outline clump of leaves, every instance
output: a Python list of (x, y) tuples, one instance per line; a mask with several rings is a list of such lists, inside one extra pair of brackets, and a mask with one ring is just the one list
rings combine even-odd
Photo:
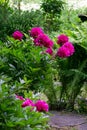
[(42, 3), (41, 7), (45, 13), (51, 14), (54, 15), (60, 15), (63, 8), (64, 2), (63, 0), (44, 0)]
[(45, 21), (44, 20), (45, 23), (44, 28), (45, 26), (46, 30), (53, 31), (55, 31), (59, 29), (59, 27), (60, 23), (61, 23), (59, 19), (61, 15), (61, 13), (64, 8), (64, 6), (65, 2), (62, 0), (44, 0), (43, 2), (42, 0), (41, 9), (42, 9)]
[[(19, 130), (17, 129), (24, 130), (28, 129), (33, 130), (46, 130), (46, 129), (48, 126), (48, 118), (46, 114), (42, 112), (37, 112), (36, 110), (32, 110), (32, 112), (30, 107), (23, 108), (21, 107), (22, 101), (23, 100), (20, 100), (16, 99), (14, 91), (15, 93), (17, 88), (18, 87), (19, 90), (22, 84), (20, 82), (19, 85), (20, 86), (16, 86), (16, 84), (12, 86), (9, 83), (11, 79), (4, 75), (0, 75), (0, 116), (1, 114), (0, 119), (0, 128), (3, 130), (7, 129), (14, 130)], [(26, 91), (27, 96), (34, 99), (34, 95), (32, 94), (28, 94)]]

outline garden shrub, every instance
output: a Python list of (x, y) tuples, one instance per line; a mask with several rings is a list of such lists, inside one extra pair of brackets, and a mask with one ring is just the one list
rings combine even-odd
[(84, 99), (81, 95), (81, 97), (78, 97), (76, 103), (75, 108), (76, 106), (76, 111), (79, 113), (83, 113), (81, 114), (86, 113), (87, 113), (87, 101), (85, 97)]
[[(38, 98), (38, 96), (35, 96), (32, 92), (28, 92), (28, 94), (26, 90), (24, 93), (24, 97), (17, 95), (17, 90), (21, 89), (24, 84), (25, 83), (19, 82), (14, 82), (15, 84), (13, 86), (9, 83), (11, 79), (8, 77), (4, 75), (0, 75), (0, 128), (3, 130), (9, 129), (12, 130), (27, 130), (25, 129), (34, 130), (46, 130), (48, 126), (48, 116), (46, 112), (47, 110), (44, 105), (45, 104), (46, 106), (47, 104), (45, 101), (41, 100), (44, 104), (43, 104), (42, 103), (43, 109), (43, 111), (37, 111), (37, 109), (35, 107), (33, 108), (30, 103), (32, 102), (36, 103), (35, 102), (39, 101)], [(26, 106), (24, 108), (23, 105), (25, 101), (32, 101), (30, 102), (26, 102)], [(41, 107), (39, 103), (39, 108)]]
[(8, 33), (7, 32), (7, 26), (8, 22), (7, 22), (9, 18), (9, 16), (12, 12), (12, 10), (8, 5), (7, 3), (1, 3), (0, 6), (0, 40), (5, 40)]
[(69, 30), (64, 31), (68, 34), (66, 35), (70, 36), (73, 42), (75, 47), (75, 51), (74, 55), (64, 60), (63, 61), (61, 58), (60, 63), (58, 59), (59, 69), (57, 69), (61, 71), (59, 71), (60, 81), (62, 82), (61, 93), (61, 100), (64, 100), (68, 102), (67, 105), (68, 108), (74, 109), (75, 99), (76, 101), (77, 96), (81, 94), (82, 92), (82, 88), (84, 87), (84, 83), (86, 83), (87, 77), (86, 79), (87, 75), (86, 66), (87, 62), (86, 58), (87, 54), (87, 48), (86, 39), (87, 39), (85, 34), (86, 30), (85, 25), (86, 27), (86, 23), (82, 24), (79, 25), (81, 26), (78, 26), (74, 24), (72, 24), (73, 30), (72, 29), (68, 31)]
[(8, 34), (10, 37), (12, 33), (16, 30), (20, 30), (26, 33), (29, 33), (27, 31), (34, 26), (42, 26), (43, 24), (43, 19), (42, 12), (38, 10), (34, 11), (35, 10), (27, 11), (21, 11), (20, 15), (18, 12), (18, 10), (14, 10), (14, 11), (15, 12), (10, 15), (7, 27)]
[(45, 20), (45, 29), (50, 31), (54, 31), (58, 30), (61, 22), (60, 19), (61, 13), (64, 8), (64, 4), (66, 3), (62, 0), (44, 0), (43, 2), (42, 0), (41, 9), (42, 9)]
[[(8, 37), (8, 42), (5, 43), (1, 42), (0, 49), (1, 47), (0, 56), (1, 60), (0, 61), (1, 66), (0, 67), (0, 73), (6, 74), (7, 76), (12, 77), (12, 81), (19, 81), (20, 78), (23, 79), (26, 77), (27, 81), (28, 79), (29, 84), (26, 89), (28, 89), (35, 90), (35, 91), (39, 89), (43, 91), (44, 86), (43, 83), (45, 79), (45, 71), (49, 68), (50, 64), (48, 64), (48, 60), (45, 59), (49, 57), (48, 56), (42, 55), (40, 54), (42, 50), (40, 47), (38, 47), (34, 46), (31, 39), (29, 38), (25, 40), (19, 41), (21, 40), (16, 40), (12, 38)], [(27, 37), (29, 37), (28, 35)]]
[[(54, 48), (55, 47), (51, 44), (48, 51), (45, 52), (49, 54), (55, 59), (51, 62), (53, 63), (54, 61), (54, 66), (57, 65), (56, 70), (57, 68), (59, 80), (61, 83), (62, 84), (60, 90), (60, 102), (63, 101), (65, 101), (65, 107), (69, 108), (69, 109), (73, 110), (74, 108), (75, 101), (77, 97), (81, 92), (81, 90), (84, 84), (84, 82), (87, 82), (86, 80), (87, 74), (86, 68), (87, 60), (86, 61), (87, 53), (86, 36), (86, 34), (84, 37), (82, 30), (81, 30), (74, 25), (74, 27), (75, 31), (71, 31), (67, 32), (72, 37), (71, 40), (73, 40), (73, 45), (72, 42), (70, 42), (70, 38), (63, 34), (59, 35), (55, 44), (57, 43), (56, 47)], [(37, 46), (46, 47), (45, 42), (48, 44), (46, 41), (46, 36), (44, 41), (44, 35), (43, 33), (38, 36), (32, 38), (34, 39), (34, 44)], [(52, 71), (50, 71), (50, 69), (46, 72), (48, 72), (48, 78), (50, 82), (50, 84), (47, 79), (47, 81), (50, 87), (47, 89), (51, 88), (51, 92), (52, 90), (54, 94), (55, 103), (59, 102), (58, 101), (55, 89), (53, 86), (53, 82), (54, 82), (52, 79), (53, 73), (51, 76)], [(50, 99), (51, 101), (51, 103), (53, 103), (52, 101), (49, 97), (49, 93), (47, 90), (48, 94), (48, 99)], [(56, 60), (57, 63), (55, 64), (54, 60)], [(40, 39), (42, 39), (41, 37), (43, 36), (43, 40)], [(83, 28), (85, 29), (85, 27)], [(87, 30), (83, 30), (85, 31)], [(78, 30), (78, 34), (77, 32)], [(83, 36), (83, 38), (81, 37)], [(85, 36), (85, 40), (84, 38)], [(57, 49), (58, 47), (58, 51)], [(56, 52), (55, 50), (56, 48)], [(50, 76), (49, 74), (50, 72)], [(54, 70), (54, 67), (53, 68)], [(46, 83), (45, 84), (46, 86)]]
[[(19, 12), (13, 13), (9, 16), (10, 20), (8, 26), (8, 34), (12, 37), (12, 33), (16, 30), (20, 30), (24, 35), (23, 39), (19, 40), (15, 40), (14, 38), (10, 37), (9, 36), (7, 42), (0, 42), (0, 66), (0, 72), (9, 77), (11, 77), (12, 86), (15, 81), (19, 82), (21, 80), (26, 80), (27, 84), (23, 88), (22, 90), (27, 89), (27, 91), (32, 90), (35, 92), (40, 91), (44, 92), (46, 95), (49, 101), (50, 106), (55, 105), (55, 104), (60, 106), (58, 107), (64, 106), (65, 108), (74, 109), (74, 105), (77, 97), (80, 93), (81, 94), (84, 83), (86, 83), (87, 72), (86, 69), (87, 59), (86, 61), (87, 53), (87, 45), (86, 28), (87, 24), (86, 22), (81, 24), (77, 14), (78, 14), (78, 11), (70, 10), (66, 9), (61, 11), (60, 20), (62, 21), (60, 25), (60, 29), (56, 32), (51, 32), (50, 34), (51, 38), (53, 38), (54, 45), (53, 46), (46, 49), (47, 45), (45, 45), (45, 38), (48, 39), (47, 36), (43, 36), (46, 38), (40, 37), (44, 35), (40, 35), (37, 39), (29, 36), (30, 29), (33, 27), (43, 25), (41, 26), (45, 31), (46, 32), (53, 31), (57, 29), (56, 27), (57, 22), (53, 22), (49, 28), (48, 29), (46, 24), (50, 25), (49, 24), (49, 21), (52, 21), (50, 14), (45, 14), (43, 17), (43, 12), (38, 11), (25, 12), (21, 12), (20, 17), (18, 13)], [(70, 43), (71, 41), (75, 49), (76, 50), (69, 53), (66, 50), (61, 56), (61, 51), (65, 48), (63, 44), (59, 44), (57, 35), (61, 33), (69, 37)], [(57, 83), (60, 82), (62, 84), (54, 85), (55, 81), (55, 77), (57, 77), (56, 79)], [(58, 16), (54, 18), (57, 20), (60, 16)], [(41, 16), (42, 17), (38, 17), (40, 12)], [(22, 17), (24, 17), (23, 21), (22, 22)], [(15, 14), (17, 14), (17, 17), (15, 17)], [(37, 45), (41, 45), (43, 47), (41, 47)], [(18, 93), (21, 93), (21, 91), (18, 91)], [(26, 23), (26, 18), (28, 18)], [(55, 55), (56, 51), (58, 53)], [(42, 19), (46, 17), (46, 19)], [(47, 22), (46, 20), (48, 20), (48, 24)], [(66, 40), (63, 42), (67, 42)], [(44, 44), (44, 48), (43, 46), (42, 44)], [(24, 92), (22, 91), (22, 95)], [(29, 25), (26, 24), (29, 23)], [(29, 19), (28, 17), (29, 14)], [(61, 48), (63, 49), (58, 49)]]
[[(74, 106), (75, 100), (80, 93), (81, 93), (81, 89), (83, 86), (84, 82), (86, 82), (86, 75), (87, 77), (86, 66), (87, 62), (85, 56), (86, 58), (87, 52), (87, 51), (79, 45), (77, 44), (75, 44), (75, 54), (71, 57), (67, 59), (58, 61), (59, 65), (59, 68), (60, 72), (59, 70), (60, 81), (62, 82), (61, 93), (61, 99), (63, 98), (64, 100), (64, 97), (66, 101), (70, 103), (66, 104), (68, 105), (66, 106), (70, 108), (71, 106), (71, 109), (74, 109)], [(82, 62), (82, 63), (80, 62), (81, 60)]]
[(5, 6), (1, 5), (0, 6), (0, 13), (1, 11), (0, 16), (1, 16), (0, 19), (0, 37), (1, 35), (0, 40), (1, 40), (5, 41), (7, 37), (8, 34), (10, 37), (15, 30), (20, 30), (26, 33), (28, 33), (27, 30), (28, 30), (32, 27), (37, 26), (43, 26), (44, 22), (44, 18), (41, 11), (39, 10), (33, 11), (35, 10), (27, 11), (21, 11), (19, 15), (19, 13), (17, 9), (14, 9), (14, 10), (8, 6), (5, 8)]
[[(59, 100), (65, 102), (64, 104), (68, 103), (69, 104), (63, 106), (68, 108), (72, 107), (73, 110), (74, 108), (74, 104), (77, 97), (80, 93), (83, 86), (84, 82), (86, 82), (86, 63), (87, 65), (86, 56), (87, 54), (85, 44), (86, 41), (83, 38), (82, 42), (78, 43), (79, 40), (77, 39), (77, 43), (72, 44), (68, 36), (64, 34), (59, 35), (56, 40), (56, 43), (50, 39), (48, 35), (44, 33), (45, 32), (38, 27), (34, 27), (29, 31), (30, 35), (30, 37), (26, 34), (22, 32), (21, 31), (26, 38), (24, 41), (18, 31), (14, 32), (13, 38), (8, 37), (8, 42), (5, 43), (1, 42), (1, 62), (0, 60), (1, 65), (0, 72), (7, 75), (12, 78), (12, 82), (15, 81), (20, 81), (20, 79), (27, 79), (29, 84), (27, 85), (26, 90), (32, 90), (36, 92), (39, 90), (39, 91), (43, 91), (47, 96), (50, 104), (57, 104)], [(56, 90), (59, 89), (54, 86), (54, 75), (58, 75), (58, 81), (61, 82), (61, 86), (59, 90), (60, 92), (59, 96), (57, 96), (57, 94)], [(70, 34), (75, 34), (70, 36), (75, 39), (75, 42), (79, 34), (72, 31)], [(16, 39), (15, 35), (19, 35), (20, 36)], [(81, 59), (82, 63), (81, 65), (80, 61)], [(32, 39), (33, 37), (33, 41), (32, 43)], [(83, 47), (82, 45), (83, 42)]]
[(56, 15), (60, 16), (61, 14), (61, 12), (63, 8), (64, 1), (60, 0), (44, 0), (42, 3), (41, 7), (45, 13), (52, 14), (54, 18), (54, 15)]

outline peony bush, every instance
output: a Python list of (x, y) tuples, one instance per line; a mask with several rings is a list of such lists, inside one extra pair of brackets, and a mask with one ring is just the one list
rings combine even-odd
[[(37, 130), (47, 130), (48, 126), (49, 127), (48, 123), (49, 119), (49, 116), (45, 108), (46, 108), (44, 104), (40, 105), (39, 104), (36, 106), (41, 107), (42, 105), (42, 111), (37, 111), (37, 109), (35, 105), (36, 100), (39, 98), (38, 95), (36, 97), (32, 91), (26, 92), (24, 92), (24, 97), (17, 94), (14, 94), (14, 90), (15, 92), (17, 88), (17, 84), (16, 84), (12, 86), (9, 83), (10, 79), (8, 77), (4, 77), (3, 75), (1, 76), (0, 77), (0, 89), (2, 89), (2, 91), (0, 91), (0, 122), (0, 127), (2, 130), (7, 129), (18, 130), (16, 129), (24, 130), (22, 129)], [(22, 83), (19, 83), (18, 87), (21, 88), (20, 86), (24, 86), (23, 85)], [(26, 97), (27, 97), (28, 95), (28, 98), (23, 98)], [(48, 105), (47, 102), (46, 104)], [(44, 100), (43, 102), (45, 102)], [(18, 93), (18, 90), (17, 91)]]
[(33, 39), (35, 45), (38, 46), (47, 48), (45, 52), (51, 55), (55, 55), (55, 57), (58, 56), (61, 58), (66, 58), (74, 54), (75, 50), (74, 45), (70, 42), (69, 41), (69, 37), (64, 34), (62, 34), (58, 36), (57, 37), (57, 43), (55, 43), (60, 45), (60, 46), (57, 51), (56, 54), (53, 54), (53, 50), (54, 42), (50, 39), (48, 35), (44, 33), (44, 31), (39, 27), (34, 27), (36, 28), (32, 28), (29, 32), (30, 32), (30, 35)]
[[(51, 87), (47, 87), (46, 90), (44, 90), (48, 97), (52, 108), (54, 104), (56, 106), (53, 108), (59, 109), (63, 108), (62, 109), (66, 108), (72, 110), (76, 109), (75, 108), (75, 102), (78, 97), (79, 94), (81, 94), (81, 90), (87, 80), (86, 81), (87, 72), (86, 74), (86, 69), (87, 59), (86, 61), (87, 51), (86, 40), (85, 40), (83, 35), (82, 35), (81, 36), (82, 32), (80, 34), (80, 29), (79, 29), (77, 30), (76, 29), (74, 33), (73, 31), (67, 32), (66, 30), (66, 34), (63, 34), (63, 33), (53, 38), (53, 40), (52, 40), (49, 38), (43, 37), (45, 36), (49, 37), (46, 33), (38, 34), (38, 35), (36, 39), (33, 38), (35, 44), (34, 45), (36, 44), (42, 48), (42, 53), (40, 54), (49, 54), (50, 62), (47, 62), (51, 64), (50, 70), (49, 68), (46, 74), (48, 75), (47, 79), (50, 82), (44, 82), (47, 84), (44, 84)], [(56, 81), (52, 79), (56, 79), (57, 82), (59, 82), (59, 86), (55, 86), (54, 83)], [(80, 62), (82, 59), (82, 63)], [(68, 33), (69, 35), (69, 36), (67, 35)], [(58, 93), (57, 91), (59, 91), (59, 93)], [(53, 97), (53, 99), (50, 98)], [(57, 88), (59, 87), (60, 89)], [(50, 93), (48, 92), (51, 91)], [(41, 40), (40, 38), (41, 36)], [(59, 96), (57, 95), (59, 94)], [(79, 30), (79, 33), (78, 31)], [(83, 39), (82, 37), (83, 36)], [(47, 40), (48, 39), (50, 40)], [(51, 93), (52, 92), (54, 93)]]
[[(43, 29), (39, 27), (36, 27), (32, 28), (30, 31), (29, 29), (29, 34), (33, 39), (34, 45), (37, 46), (48, 48), (47, 49), (45, 52), (51, 55), (52, 55), (53, 51), (52, 51), (54, 44), (54, 42), (50, 39), (48, 35), (43, 32), (45, 31), (41, 30)], [(61, 45), (60, 46), (60, 48), (58, 48), (57, 53), (53, 55), (58, 56), (62, 58), (65, 58), (70, 56), (73, 55), (74, 51), (75, 53), (74, 45), (70, 42), (69, 41), (69, 37), (64, 34), (62, 34), (58, 36), (57, 39), (57, 44)], [(15, 31), (12, 35), (14, 39), (18, 40), (22, 40), (23, 38), (23, 33), (19, 31)]]
[[(52, 39), (48, 36), (41, 27), (34, 27), (30, 30), (28, 30), (29, 34), (30, 35), (26, 35), (22, 33), (26, 38), (25, 41), (22, 37), (21, 42), (19, 39), (15, 39), (15, 37), (12, 38), (15, 40), (17, 47), (18, 45), (19, 47), (17, 48), (20, 48), (21, 47), (21, 52), (18, 54), (22, 54), (21, 57), (23, 57), (23, 60), (25, 67), (25, 69), (23, 69), (24, 67), (22, 64), (22, 66), (23, 68), (20, 68), (20, 69), (21, 73), (19, 73), (21, 78), (23, 78), (24, 74), (30, 81), (30, 90), (39, 90), (44, 92), (48, 98), (49, 100), (49, 104), (57, 104), (59, 96), (61, 96), (61, 93), (58, 97), (57, 95), (56, 88), (54, 88), (54, 82), (53, 78), (58, 75), (58, 78), (59, 76), (58, 82), (63, 82), (59, 79), (61, 79), (61, 75), (59, 73), (61, 69), (62, 66), (60, 64), (62, 60), (64, 63), (65, 64), (68, 59), (68, 58), (73, 56), (75, 52), (75, 48), (73, 43), (71, 42), (69, 37), (65, 34), (61, 34), (57, 36)], [(38, 86), (36, 87), (32, 87), (33, 84), (35, 84)], [(26, 107), (27, 103), (27, 102), (25, 102), (24, 104)], [(35, 70), (38, 70), (36, 71), (31, 70), (31, 68)], [(50, 81), (47, 83), (48, 79)], [(49, 97), (51, 97), (52, 95), (53, 99)], [(20, 49), (18, 49), (16, 50), (19, 51)], [(22, 69), (24, 70), (22, 72), (21, 69)], [(17, 43), (18, 41), (20, 44)], [(58, 66), (59, 64), (60, 68)], [(16, 51), (15, 49), (14, 52)], [(27, 49), (27, 54), (26, 52)], [(32, 60), (31, 58), (32, 56)], [(33, 65), (32, 63), (33, 61)], [(49, 74), (50, 72), (50, 76)], [(50, 90), (50, 94), (49, 92)], [(20, 32), (21, 34), (21, 31)], [(17, 59), (18, 61), (18, 58)]]
[(45, 102), (47, 101), (42, 100), (38, 100), (35, 102), (34, 103), (31, 99), (27, 98), (25, 100), (22, 96), (16, 95), (16, 98), (23, 101), (22, 106), (21, 104), (22, 108), (27, 107), (31, 107), (33, 109), (31, 109), (32, 111), (35, 107), (36, 111), (41, 112), (48, 112), (49, 110), (49, 105)]
[[(18, 129), (22, 130), (22, 129), (45, 130), (47, 129), (48, 125), (48, 114), (49, 110), (56, 108), (56, 109), (61, 108), (67, 108), (74, 109), (75, 100), (80, 92), (83, 84), (86, 80), (86, 76), (82, 76), (86, 71), (86, 66), (85, 68), (86, 63), (87, 63), (85, 58), (87, 55), (86, 56), (86, 51), (83, 47), (76, 43), (72, 41), (71, 37), (65, 34), (60, 33), (62, 34), (56, 36), (52, 38), (47, 34), (45, 33), (41, 27), (34, 27), (30, 29), (32, 30), (28, 30), (28, 35), (24, 33), (19, 30), (13, 32), (12, 37), (8, 37), (8, 41), (6, 43), (0, 42), (0, 52), (1, 58), (0, 62), (1, 66), (0, 70), (1, 72), (0, 77), (3, 79), (3, 75), (5, 75), (4, 79), (0, 82), (1, 87), (0, 96), (1, 100), (0, 101), (0, 111), (1, 115), (0, 122), (1, 120), (1, 125), (0, 127), (3, 129), (14, 129), (12, 130)], [(41, 92), (45, 94), (47, 98), (47, 101), (46, 101), (40, 97), (36, 96), (37, 92)], [(82, 60), (82, 64), (80, 64), (80, 59)], [(32, 94), (30, 93), (32, 90)], [(57, 83), (57, 85), (54, 84)], [(62, 107), (59, 106), (61, 105)]]

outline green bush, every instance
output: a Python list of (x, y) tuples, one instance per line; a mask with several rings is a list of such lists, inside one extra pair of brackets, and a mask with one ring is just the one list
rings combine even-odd
[(38, 87), (41, 90), (43, 90), (43, 83), (45, 79), (45, 71), (49, 68), (50, 64), (48, 64), (48, 60), (45, 59), (49, 57), (47, 56), (39, 54), (42, 52), (42, 49), (39, 47), (34, 46), (31, 39), (26, 39), (26, 41), (22, 40), (24, 41), (13, 40), (15, 39), (8, 37), (9, 41), (5, 43), (1, 42), (0, 49), (1, 47), (0, 56), (0, 73), (6, 74), (7, 76), (12, 77), (12, 80), (13, 82), (17, 80), (19, 81), (20, 77), (22, 79), (24, 79), (25, 76), (29, 81), (29, 86), (27, 86), (27, 89), (38, 90)]
[(63, 4), (64, 4), (63, 0), (44, 0), (42, 3), (41, 7), (45, 13), (52, 14), (53, 16), (56, 15), (60, 16), (61, 12), (63, 8)]
[(43, 12), (45, 24), (44, 26), (45, 30), (49, 31), (48, 30), (51, 32), (51, 31), (55, 31), (59, 29), (61, 21), (60, 20), (61, 13), (64, 8), (64, 6), (65, 2), (62, 0), (44, 0), (43, 2), (42, 0), (41, 8)]
[(10, 15), (12, 11), (10, 7), (6, 4), (0, 4), (0, 40), (5, 40), (8, 33), (7, 32), (7, 26), (8, 22), (7, 22), (9, 19), (9, 15)]
[[(59, 16), (58, 16), (54, 18), (54, 22), (52, 21), (51, 17), (52, 15), (47, 14), (43, 15), (43, 12), (39, 12), (42, 10), (33, 11), (29, 12), (21, 12), (20, 16), (17, 12), (13, 12), (9, 17), (8, 25), (6, 25), (8, 32), (4, 31), (6, 35), (8, 34), (11, 36), (14, 30), (18, 29), (25, 33), (25, 39), (21, 41), (15, 40), (9, 36), (7, 42), (0, 42), (0, 73), (2, 73), (7, 76), (11, 78), (12, 86), (14, 81), (26, 80), (27, 84), (25, 88), (28, 92), (30, 89), (35, 91), (35, 92), (39, 91), (43, 91), (47, 96), (51, 105), (54, 104), (60, 104), (64, 103), (65, 107), (69, 108), (74, 109), (74, 107), (75, 101), (78, 95), (81, 94), (84, 83), (85, 82), (87, 82), (87, 70), (86, 66), (87, 62), (86, 58), (87, 56), (87, 44), (86, 29), (87, 23), (80, 23), (80, 21), (77, 14), (78, 14), (78, 10), (68, 9), (68, 7), (61, 11), (60, 19), (61, 23), (59, 28), (59, 26), (57, 22)], [(52, 57), (48, 55), (43, 55), (40, 53), (44, 51), (44, 49), (33, 45), (32, 39), (26, 34), (31, 27), (39, 26), (42, 25), (42, 28), (49, 33), (50, 31), (50, 35), (53, 39), (55, 43), (56, 42), (56, 38), (58, 34), (63, 33), (67, 35), (73, 43), (75, 47), (75, 53), (74, 55), (70, 57), (65, 59), (57, 58)], [(56, 43), (53, 48), (54, 52), (55, 53), (59, 46)], [(61, 85), (54, 85), (55, 82), (54, 78), (57, 77), (56, 81), (61, 82)], [(58, 30), (57, 32), (51, 32), (51, 31), (55, 31), (53, 30)], [(51, 24), (51, 21), (54, 23)], [(29, 14), (29, 19), (28, 17)]]
[(87, 113), (87, 100), (85, 98), (81, 97), (82, 98), (77, 98), (77, 108), (76, 109), (78, 113), (83, 113), (81, 114), (86, 113)]
[(9, 36), (16, 30), (20, 30), (26, 33), (28, 33), (28, 30), (33, 27), (36, 26), (42, 26), (43, 24), (43, 18), (42, 13), (38, 10), (34, 11), (34, 10), (29, 11), (31, 12), (27, 11), (21, 11), (20, 15), (19, 12), (17, 10), (13, 10), (15, 11), (9, 16), (9, 21), (6, 23), (8, 23), (7, 26), (7, 33)]
[(8, 6), (6, 6), (0, 5), (0, 13), (1, 11), (0, 16), (0, 40), (4, 41), (6, 40), (8, 35), (11, 36), (14, 31), (16, 30), (20, 30), (24, 32), (28, 33), (28, 30), (33, 27), (36, 26), (43, 26), (44, 22), (44, 18), (41, 11), (39, 10), (35, 10), (37, 11), (31, 10), (30, 12), (28, 11), (21, 11), (19, 15), (19, 13), (17, 9), (14, 9), (14, 10)]
[[(47, 96), (49, 100), (49, 102), (56, 102), (56, 99), (55, 90), (53, 86), (53, 77), (56, 72), (55, 68), (53, 69), (53, 62), (50, 61), (50, 55), (41, 54), (44, 50), (45, 48), (41, 49), (43, 48), (35, 46), (34, 45), (31, 38), (26, 34), (25, 33), (26, 39), (21, 41), (16, 40), (11, 37), (8, 37), (8, 41), (6, 42), (0, 42), (0, 50), (1, 48), (0, 55), (0, 73), (3, 73), (3, 75), (8, 75), (6, 76), (11, 77), (11, 84), (13, 85), (16, 81), (25, 80), (27, 81), (27, 85), (22, 88), (22, 90), (24, 90), (26, 89), (27, 91), (32, 90), (36, 92), (40, 91), (45, 93)], [(52, 96), (53, 98), (50, 97)]]
[[(60, 80), (62, 83), (61, 92), (60, 96), (61, 94), (61, 99), (66, 101), (68, 102), (67, 105), (68, 108), (74, 109), (75, 99), (76, 101), (77, 96), (81, 94), (82, 92), (82, 88), (84, 87), (84, 83), (86, 83), (87, 81), (87, 70), (86, 72), (87, 68), (87, 58), (86, 60), (87, 54), (87, 44), (86, 40), (87, 42), (86, 33), (86, 27), (87, 23), (82, 24), (78, 25), (73, 24), (71, 23), (72, 27), (71, 25), (71, 30), (63, 30), (69, 37), (70, 35), (70, 38), (74, 44), (75, 48), (75, 52), (74, 55), (66, 59), (61, 59), (60, 62), (58, 58), (58, 62), (59, 66), (58, 70), (60, 70), (59, 73)], [(73, 27), (73, 31), (72, 29)]]
[[(19, 91), (24, 85), (24, 83), (18, 82), (14, 82), (14, 83), (13, 87), (9, 82), (12, 80), (10, 78), (4, 75), (0, 75), (0, 126), (1, 130), (7, 130), (5, 129), (10, 130), (8, 129), (13, 130), (29, 130), (27, 129), (32, 130), (46, 130), (48, 126), (48, 115), (42, 112), (37, 112), (36, 110), (32, 110), (32, 112), (30, 107), (22, 108), (21, 105), (23, 101), (18, 99), (16, 99), (15, 93), (18, 93), (18, 89)], [(32, 92), (28, 92), (28, 94), (26, 91), (24, 92), (27, 99), (28, 98), (33, 99), (34, 102), (38, 97), (35, 96)]]

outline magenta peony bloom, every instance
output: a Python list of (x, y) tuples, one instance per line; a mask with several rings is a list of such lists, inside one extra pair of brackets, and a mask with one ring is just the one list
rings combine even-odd
[(52, 48), (47, 48), (46, 53), (50, 54), (51, 56), (53, 53), (53, 52)]
[(35, 104), (37, 111), (42, 112), (48, 112), (49, 108), (48, 104), (44, 101), (42, 100), (38, 100)]
[(37, 38), (33, 40), (35, 46), (39, 46), (42, 47), (42, 44), (41, 43), (37, 41)]
[(67, 43), (69, 39), (68, 36), (64, 35), (66, 34), (62, 34), (57, 37), (58, 38), (57, 43), (58, 44), (63, 45), (66, 41)]
[(23, 36), (24, 36), (23, 33), (17, 30), (18, 31), (16, 31), (12, 34), (13, 38), (18, 40), (22, 40)]
[(49, 48), (53, 46), (54, 43), (53, 42), (46, 34), (42, 34), (38, 35), (38, 36), (34, 41), (35, 45), (42, 46)]
[(24, 100), (25, 100), (22, 96), (16, 95), (15, 95), (17, 99)]
[(59, 48), (57, 52), (57, 55), (62, 58), (65, 58), (70, 56), (69, 50), (65, 47), (64, 48), (63, 46)]
[(70, 54), (70, 56), (74, 54), (73, 53), (75, 52), (75, 49), (72, 43), (70, 42), (66, 42), (63, 46), (67, 48), (69, 50)]
[(72, 55), (73, 55), (73, 54), (75, 51), (73, 44), (69, 42), (66, 42), (65, 44), (58, 49), (57, 54), (59, 57), (64, 58), (68, 57)]
[(22, 103), (22, 107), (32, 106), (31, 107), (33, 108), (35, 106), (32, 100), (28, 99), (27, 99)]
[(38, 37), (39, 34), (44, 33), (42, 29), (43, 28), (37, 27), (32, 28), (29, 32), (31, 37), (35, 38), (34, 39)]

